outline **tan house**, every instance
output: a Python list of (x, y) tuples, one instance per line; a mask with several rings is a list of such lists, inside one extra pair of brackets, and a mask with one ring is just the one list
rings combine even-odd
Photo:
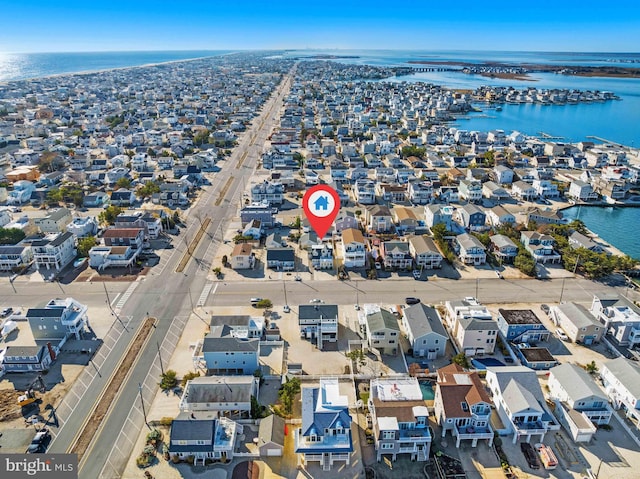
[(437, 269), (441, 268), (441, 264), (443, 258), (432, 238), (425, 235), (415, 236), (409, 238), (409, 250), (413, 257), (418, 268)]
[(348, 268), (361, 267), (365, 267), (366, 255), (364, 236), (360, 230), (353, 228), (347, 228), (342, 231), (342, 257), (344, 266)]
[(42, 233), (61, 233), (66, 231), (66, 227), (72, 220), (71, 211), (63, 207), (51, 212), (47, 216), (40, 218), (36, 218), (34, 221), (35, 225), (39, 228)]
[(255, 255), (252, 251), (252, 245), (249, 243), (240, 243), (235, 246), (232, 252), (230, 261), (232, 269), (236, 270), (247, 269), (252, 269), (255, 265)]

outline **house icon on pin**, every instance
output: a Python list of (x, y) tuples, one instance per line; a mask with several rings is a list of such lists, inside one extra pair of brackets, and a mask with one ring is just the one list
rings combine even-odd
[(314, 203), (314, 207), (317, 211), (321, 209), (326, 211), (328, 207), (328, 197), (326, 196), (320, 196)]

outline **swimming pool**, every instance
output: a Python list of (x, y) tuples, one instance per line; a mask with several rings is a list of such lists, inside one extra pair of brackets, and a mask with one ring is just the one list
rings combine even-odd
[(419, 385), (422, 392), (423, 400), (433, 400), (435, 395), (432, 385), (432, 383), (428, 381), (419, 381)]
[(471, 362), (474, 367), (479, 370), (485, 370), (487, 366), (504, 366), (506, 365), (497, 359), (488, 357), (489, 358), (480, 358), (472, 359)]

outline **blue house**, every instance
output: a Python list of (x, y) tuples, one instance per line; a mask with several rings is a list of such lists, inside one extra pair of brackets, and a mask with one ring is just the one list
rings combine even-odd
[(328, 197), (326, 196), (321, 196), (314, 202), (314, 206), (316, 210), (320, 210), (321, 209), (326, 211), (328, 207)]
[(205, 337), (200, 346), (194, 352), (193, 360), (195, 369), (205, 369), (208, 375), (251, 375), (259, 368), (260, 338), (253, 338), (248, 335), (239, 334), (233, 326), (223, 325), (221, 326), (212, 326), (209, 334)]
[(353, 446), (351, 432), (351, 418), (348, 411), (348, 396), (340, 394), (338, 378), (321, 378), (319, 388), (302, 388), (302, 427), (295, 432), (295, 452), (302, 455), (302, 461), (305, 465), (309, 462), (318, 462), (322, 469), (326, 471), (331, 469), (335, 461), (344, 461), (346, 465), (350, 465), (350, 456), (353, 451)]
[(520, 343), (546, 341), (549, 339), (550, 333), (541, 322), (532, 310), (508, 310), (500, 308), (498, 311), (497, 321), (498, 327), (504, 338), (511, 342)]

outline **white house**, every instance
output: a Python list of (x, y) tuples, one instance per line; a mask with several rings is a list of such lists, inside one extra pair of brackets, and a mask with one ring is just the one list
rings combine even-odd
[(605, 363), (602, 368), (600, 375), (606, 393), (614, 408), (623, 410), (628, 418), (632, 418), (637, 428), (640, 423), (640, 367), (633, 362), (622, 357), (618, 357)]

